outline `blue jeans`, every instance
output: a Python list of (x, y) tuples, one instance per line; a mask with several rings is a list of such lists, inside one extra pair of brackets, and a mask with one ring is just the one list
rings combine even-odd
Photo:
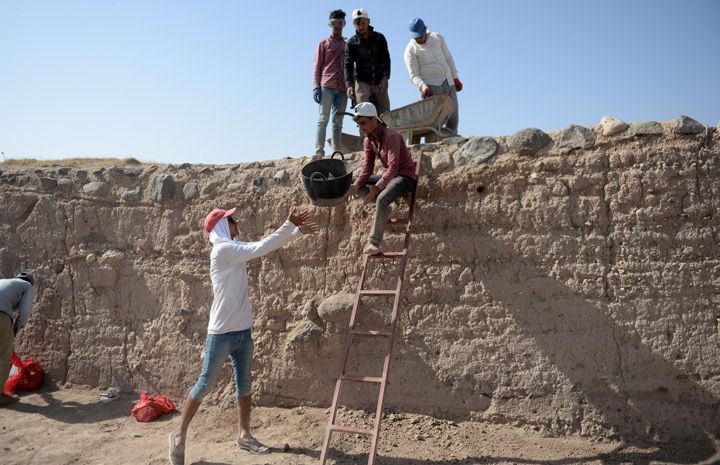
[(322, 87), (321, 102), (319, 106), (319, 118), (316, 135), (316, 145), (315, 154), (324, 156), (325, 152), (324, 150), (327, 125), (331, 117), (333, 122), (332, 127), (332, 143), (333, 151), (342, 150), (341, 140), (343, 115), (338, 114), (346, 111), (347, 99), (346, 91)]
[(253, 350), (253, 342), (250, 329), (246, 330), (220, 334), (207, 334), (204, 360), (201, 373), (195, 385), (190, 391), (189, 395), (193, 400), (201, 401), (214, 386), (221, 369), (228, 356), (230, 356), (233, 368), (237, 396), (245, 396), (250, 394), (251, 388), (251, 361)]

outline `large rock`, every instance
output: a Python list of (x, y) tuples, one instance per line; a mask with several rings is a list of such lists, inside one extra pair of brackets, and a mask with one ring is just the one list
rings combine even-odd
[(173, 176), (169, 174), (157, 174), (152, 177), (152, 201), (159, 203), (166, 203), (172, 200), (175, 192), (175, 184)]
[(183, 186), (183, 196), (185, 200), (191, 200), (195, 199), (199, 197), (199, 191), (196, 183), (190, 182)]
[(655, 135), (663, 133), (663, 127), (659, 122), (655, 121), (647, 121), (643, 122), (635, 122), (630, 124), (628, 132), (629, 134), (634, 136), (643, 135)]
[(556, 148), (561, 150), (566, 149), (586, 148), (594, 145), (595, 139), (595, 134), (589, 129), (585, 127), (573, 124), (563, 131), (556, 143)]
[(494, 138), (485, 136), (483, 137), (473, 137), (468, 141), (458, 150), (453, 155), (455, 166), (472, 165), (483, 163), (492, 157), (498, 151), (498, 143)]
[(325, 321), (336, 323), (339, 322), (348, 321), (351, 313), (355, 298), (355, 294), (336, 294), (328, 298), (321, 303), (317, 310), (318, 315)]
[(510, 150), (521, 155), (532, 155), (542, 148), (549, 144), (552, 140), (548, 134), (537, 128), (527, 128), (516, 132), (508, 138), (507, 143)]
[(601, 119), (600, 124), (602, 128), (602, 136), (610, 136), (624, 131), (628, 129), (629, 125), (625, 122), (619, 119), (609, 116), (603, 116)]
[(98, 181), (94, 181), (88, 183), (83, 186), (82, 190), (84, 194), (96, 197), (103, 197), (108, 195), (110, 191), (110, 187), (107, 183)]
[(692, 118), (682, 115), (677, 119), (675, 120), (672, 128), (672, 132), (676, 134), (697, 134), (701, 133), (705, 131), (705, 127), (700, 123)]

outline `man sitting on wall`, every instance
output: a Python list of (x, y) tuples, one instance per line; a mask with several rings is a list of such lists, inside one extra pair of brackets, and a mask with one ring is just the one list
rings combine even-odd
[[(372, 230), (367, 244), (364, 250), (365, 254), (374, 255), (382, 253), (381, 244), (386, 224), (391, 210), (390, 205), (394, 200), (408, 192), (415, 190), (417, 185), (416, 165), (411, 156), (402, 136), (394, 130), (385, 126), (378, 117), (376, 108), (372, 103), (363, 102), (356, 105), (354, 118), (362, 133), (367, 136), (364, 141), (364, 160), (362, 169), (349, 191), (349, 196), (364, 196), (367, 202), (375, 202), (376, 206)], [(374, 184), (368, 182), (373, 172), (376, 158), (379, 159), (385, 169), (379, 180)]]

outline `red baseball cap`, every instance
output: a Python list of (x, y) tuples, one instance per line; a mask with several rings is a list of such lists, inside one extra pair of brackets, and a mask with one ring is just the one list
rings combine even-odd
[(223, 218), (230, 216), (236, 211), (236, 207), (229, 210), (225, 210), (217, 208), (207, 215), (204, 221), (204, 225), (206, 232), (210, 233), (218, 222)]

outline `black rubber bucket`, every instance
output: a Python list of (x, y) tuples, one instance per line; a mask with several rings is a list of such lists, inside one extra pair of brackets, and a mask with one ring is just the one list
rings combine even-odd
[[(329, 159), (321, 159), (313, 161), (305, 165), (301, 171), (301, 177), (305, 191), (313, 204), (317, 206), (334, 206), (345, 202), (352, 180), (352, 167), (349, 162), (345, 161), (341, 152), (335, 151)], [(341, 159), (334, 158), (336, 154), (340, 155)]]

